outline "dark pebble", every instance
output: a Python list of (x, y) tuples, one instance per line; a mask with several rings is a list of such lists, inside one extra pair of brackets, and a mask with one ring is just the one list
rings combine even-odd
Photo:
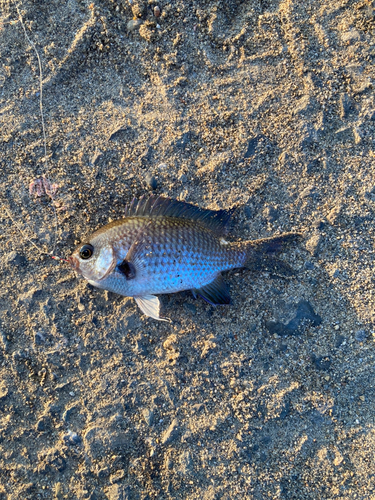
[(187, 182), (188, 178), (187, 178), (186, 174), (181, 174), (178, 180), (183, 184)]
[(156, 190), (157, 188), (157, 181), (155, 177), (153, 175), (149, 174), (148, 174), (145, 179), (146, 184), (148, 188), (152, 190)]
[(320, 253), (322, 245), (322, 236), (318, 233), (314, 233), (306, 242), (306, 248), (311, 255), (315, 257), (317, 257)]
[(277, 334), (281, 336), (293, 335), (297, 335), (301, 334), (305, 322), (308, 322), (314, 326), (320, 325), (322, 321), (321, 317), (315, 313), (311, 305), (305, 300), (301, 300), (297, 305), (297, 309), (295, 317), (286, 325), (281, 322), (270, 321), (266, 321), (266, 327), (271, 334)]

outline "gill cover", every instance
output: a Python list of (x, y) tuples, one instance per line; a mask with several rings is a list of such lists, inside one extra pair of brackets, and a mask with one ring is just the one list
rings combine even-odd
[(86, 276), (85, 272), (85, 277), (95, 280), (102, 280), (108, 276), (114, 269), (116, 265), (117, 261), (113, 248), (110, 246), (106, 246), (101, 248), (97, 256), (94, 255), (95, 261), (94, 265), (92, 269), (92, 276)]

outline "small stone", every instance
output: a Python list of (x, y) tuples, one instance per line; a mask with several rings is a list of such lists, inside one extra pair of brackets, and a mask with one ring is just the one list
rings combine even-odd
[(359, 144), (361, 142), (364, 135), (364, 132), (361, 127), (357, 126), (355, 127), (353, 127), (353, 131), (354, 139), (355, 144)]
[(162, 171), (165, 170), (169, 169), (168, 168), (168, 165), (166, 163), (162, 163), (158, 165), (158, 169)]
[(358, 342), (362, 342), (366, 340), (367, 336), (367, 332), (363, 329), (359, 329), (355, 334), (355, 338)]
[(125, 476), (125, 472), (123, 469), (119, 469), (121, 470), (118, 470), (113, 474), (110, 476), (110, 482), (113, 484), (120, 482)]
[(134, 31), (141, 26), (142, 22), (142, 21), (138, 19), (134, 20), (132, 19), (127, 23), (127, 27), (128, 31), (132, 32)]
[(169, 444), (175, 440), (178, 436), (179, 432), (178, 421), (177, 419), (174, 419), (168, 428), (163, 434), (162, 438), (161, 439), (162, 444)]
[(188, 179), (186, 175), (187, 174), (181, 174), (178, 180), (183, 184), (185, 184), (186, 183)]
[(346, 341), (346, 340), (345, 336), (339, 334), (336, 338), (335, 347), (338, 348), (342, 346), (343, 345), (345, 345)]
[(68, 430), (67, 434), (64, 435), (63, 439), (66, 445), (74, 446), (77, 445), (81, 443), (81, 439), (78, 434), (70, 430)]
[(320, 254), (321, 248), (322, 238), (320, 234), (316, 233), (312, 235), (312, 236), (306, 243), (306, 248), (309, 253), (315, 257), (316, 257)]
[(145, 421), (148, 426), (152, 426), (154, 419), (154, 414), (153, 410), (148, 408), (144, 408), (142, 411), (143, 416)]
[(334, 327), (334, 328), (337, 332), (340, 328), (340, 325), (338, 324), (337, 323)]
[(151, 174), (147, 174), (146, 178), (145, 179), (146, 184), (148, 188), (152, 190), (156, 190), (157, 188), (157, 181), (155, 177)]
[(313, 228), (314, 228), (321, 231), (325, 229), (326, 224), (323, 220), (319, 219), (316, 219), (313, 223)]
[(160, 8), (159, 6), (155, 6), (154, 9), (154, 16), (158, 18), (159, 16), (160, 18), (161, 12)]

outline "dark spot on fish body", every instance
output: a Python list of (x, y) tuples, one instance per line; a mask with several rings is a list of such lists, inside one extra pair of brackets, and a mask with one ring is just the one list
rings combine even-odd
[(122, 263), (117, 266), (118, 271), (125, 276), (127, 280), (130, 280), (135, 278), (136, 276), (136, 272), (135, 268), (133, 264), (125, 260)]

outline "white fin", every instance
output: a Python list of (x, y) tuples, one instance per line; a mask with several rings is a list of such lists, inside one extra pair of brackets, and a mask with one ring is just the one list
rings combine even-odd
[(143, 313), (147, 316), (157, 320), (171, 322), (170, 318), (162, 318), (159, 316), (160, 308), (160, 302), (157, 296), (151, 295), (142, 296), (134, 297), (139, 307)]

